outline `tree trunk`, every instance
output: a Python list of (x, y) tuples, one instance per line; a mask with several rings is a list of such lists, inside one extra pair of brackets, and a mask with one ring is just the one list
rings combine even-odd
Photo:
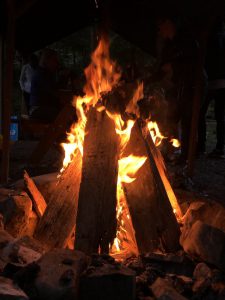
[(93, 107), (89, 112), (86, 128), (86, 135), (84, 143), (84, 149), (82, 175), (79, 198), (78, 212), (76, 225), (75, 248), (89, 254), (96, 252), (100, 249), (103, 254), (109, 252), (109, 243), (112, 243), (116, 233), (116, 197), (118, 166), (118, 136), (116, 135), (114, 122), (106, 115), (105, 111), (101, 112), (97, 112)]

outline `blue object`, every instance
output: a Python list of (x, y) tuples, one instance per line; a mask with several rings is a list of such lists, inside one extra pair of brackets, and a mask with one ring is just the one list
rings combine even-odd
[(17, 116), (11, 116), (10, 132), (10, 140), (13, 141), (18, 141), (18, 120)]

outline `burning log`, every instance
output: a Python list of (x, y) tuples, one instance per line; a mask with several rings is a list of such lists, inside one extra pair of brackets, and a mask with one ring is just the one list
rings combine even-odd
[[(171, 206), (163, 183), (156, 164), (153, 155), (143, 137), (140, 126), (137, 121), (132, 130), (130, 140), (128, 143), (124, 156), (131, 153), (136, 156), (146, 156), (147, 160), (137, 173), (136, 180), (130, 183), (123, 183), (126, 199), (129, 207), (133, 225), (136, 233), (136, 240), (140, 252), (147, 252), (161, 247), (162, 245), (165, 250), (172, 251), (179, 249), (179, 242), (180, 230)], [(151, 147), (155, 147), (152, 143)]]
[(34, 208), (38, 216), (41, 218), (44, 213), (47, 206), (46, 202), (44, 198), (36, 186), (34, 182), (30, 177), (26, 171), (24, 171), (24, 180), (25, 186), (28, 192), (31, 197)]
[(83, 161), (82, 178), (80, 188), (78, 211), (76, 225), (75, 248), (89, 254), (97, 252), (100, 247), (102, 253), (109, 251), (109, 243), (112, 243), (116, 233), (116, 196), (117, 184), (118, 162), (118, 136), (116, 135), (114, 123), (107, 115), (104, 111), (99, 113), (93, 107), (89, 112), (86, 128), (87, 135), (85, 136)]
[(36, 238), (45, 244), (48, 248), (60, 247), (64, 247), (75, 225), (75, 219), (77, 212), (78, 199), (81, 176), (81, 172), (82, 160), (80, 153), (77, 151), (76, 155), (71, 163), (61, 176), (58, 182), (52, 195), (46, 210), (37, 227), (35, 234)]

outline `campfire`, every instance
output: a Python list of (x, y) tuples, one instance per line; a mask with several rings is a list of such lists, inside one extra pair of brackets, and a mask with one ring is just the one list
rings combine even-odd
[[(123, 92), (123, 97), (116, 98), (114, 91), (122, 88), (120, 82), (121, 72), (117, 64), (110, 59), (108, 40), (103, 37), (91, 57), (91, 64), (85, 69), (86, 81), (84, 88), (85, 95), (74, 97), (73, 104), (77, 113), (78, 121), (72, 125), (67, 139), (68, 143), (61, 144), (66, 152), (58, 183), (47, 208), (38, 225), (36, 232), (36, 238), (51, 248), (56, 247), (65, 247), (75, 227), (75, 248), (89, 254), (94, 253), (109, 253), (113, 256), (122, 259), (139, 253), (157, 249), (161, 247), (167, 250), (176, 250), (179, 246), (179, 228), (176, 218), (181, 218), (181, 211), (165, 173), (165, 168), (161, 154), (156, 148), (165, 137), (161, 135), (157, 124), (149, 119), (141, 119), (138, 103), (144, 96), (143, 83), (135, 83), (128, 93)], [(171, 140), (175, 145), (179, 141)]]
[[(110, 58), (107, 39), (101, 39), (91, 58), (91, 64), (85, 69), (86, 81), (84, 96), (75, 96), (72, 103), (79, 119), (72, 125), (67, 137), (67, 143), (62, 144), (65, 151), (63, 165), (57, 177), (54, 175), (47, 192), (41, 193), (28, 173), (24, 174), (25, 190), (19, 193), (6, 190), (1, 191), (0, 211), (2, 215), (0, 235), (0, 296), (18, 299), (36, 299), (40, 300), (51, 299), (57, 300), (88, 299), (126, 300), (171, 299), (204, 299), (209, 294), (224, 299), (225, 281), (222, 272), (225, 266), (224, 254), (225, 236), (224, 208), (215, 203), (193, 202), (183, 217), (175, 195), (168, 179), (164, 161), (158, 147), (165, 138), (175, 147), (179, 147), (179, 141), (162, 135), (156, 122), (151, 119), (151, 115), (143, 117), (140, 111), (139, 101), (144, 97), (144, 87), (142, 82), (125, 85), (120, 80), (121, 70)], [(215, 218), (210, 215), (213, 209)]]

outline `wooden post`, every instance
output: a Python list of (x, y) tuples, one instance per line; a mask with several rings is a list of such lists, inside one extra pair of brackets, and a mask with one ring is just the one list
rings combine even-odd
[(15, 26), (14, 1), (8, 0), (6, 2), (6, 9), (7, 19), (6, 30), (6, 34), (4, 42), (5, 57), (4, 66), (3, 92), (3, 107), (2, 111), (3, 125), (2, 134), (3, 132), (3, 149), (2, 154), (1, 175), (1, 182), (5, 184), (8, 180), (9, 170), (10, 144), (10, 129), (11, 107), (12, 97), (13, 75), (13, 70), (14, 48), (14, 34)]
[(117, 184), (118, 162), (118, 136), (116, 135), (114, 122), (109, 118), (105, 112), (97, 112), (95, 108), (91, 108), (88, 114), (88, 119), (86, 127), (86, 134), (84, 144), (84, 149), (82, 173), (82, 177), (80, 189), (78, 208), (76, 227), (75, 244), (75, 248), (88, 254), (97, 253), (101, 248), (101, 253), (108, 253), (110, 243), (112, 244), (116, 234), (116, 196)]
[(179, 242), (180, 230), (174, 214), (164, 185), (155, 161), (156, 157), (153, 157), (153, 153), (151, 148), (155, 146), (144, 139), (140, 125), (137, 121), (132, 130), (130, 140), (125, 151), (124, 156), (131, 154), (138, 156), (146, 156), (147, 158), (146, 162), (140, 169), (135, 176), (136, 180), (127, 184), (123, 184), (124, 189), (131, 216), (132, 221), (136, 235), (136, 239), (139, 251), (143, 253), (151, 251), (162, 247), (168, 251), (173, 251), (179, 249)]
[(0, 121), (1, 119), (0, 124), (0, 134), (2, 134), (2, 126), (3, 124), (2, 119), (2, 115), (3, 93), (3, 37), (1, 33), (0, 36)]

